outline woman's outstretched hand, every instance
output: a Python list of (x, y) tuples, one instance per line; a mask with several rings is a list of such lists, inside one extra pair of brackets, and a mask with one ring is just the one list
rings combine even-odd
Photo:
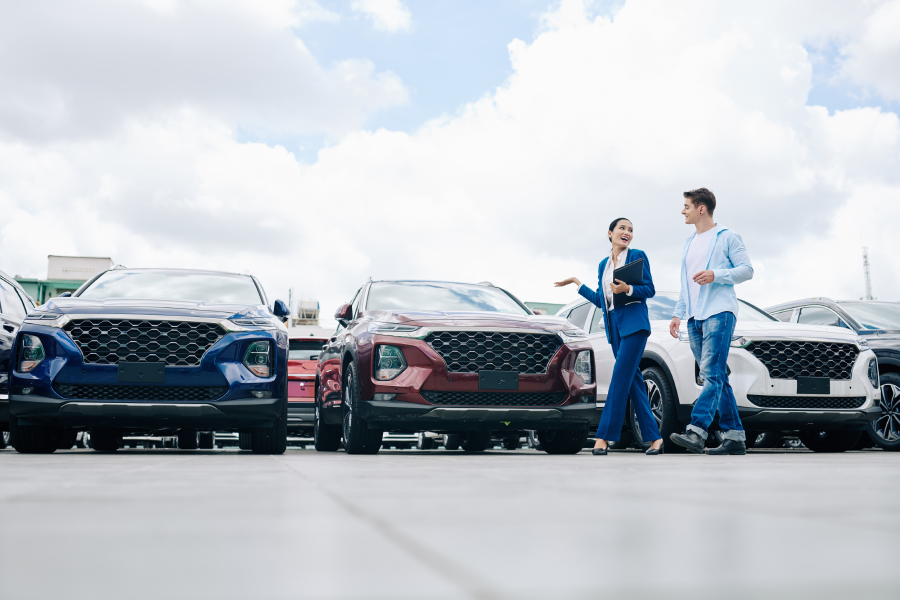
[(576, 277), (571, 277), (555, 283), (554, 284), (555, 287), (562, 287), (574, 283), (580, 288), (582, 284), (580, 280)]

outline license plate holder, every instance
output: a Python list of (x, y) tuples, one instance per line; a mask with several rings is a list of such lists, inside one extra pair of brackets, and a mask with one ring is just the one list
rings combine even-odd
[(802, 376), (797, 378), (797, 394), (830, 394), (831, 392), (830, 384), (831, 382), (830, 378), (824, 377), (806, 377)]
[(510, 371), (479, 371), (479, 390), (519, 390), (519, 376), (518, 372)]
[(165, 383), (165, 362), (118, 362), (117, 383)]

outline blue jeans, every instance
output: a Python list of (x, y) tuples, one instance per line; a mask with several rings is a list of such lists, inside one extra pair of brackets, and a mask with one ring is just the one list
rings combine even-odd
[(595, 437), (614, 442), (619, 440), (624, 420), (628, 397), (631, 397), (632, 405), (637, 417), (643, 443), (651, 443), (661, 438), (656, 421), (651, 412), (646, 388), (639, 366), (649, 335), (648, 331), (640, 331), (622, 338), (619, 334), (615, 319), (610, 317), (610, 339), (613, 352), (616, 359), (606, 401)]
[(692, 410), (691, 424), (686, 428), (697, 433), (705, 440), (708, 436), (707, 431), (717, 412), (719, 413), (719, 427), (724, 433), (725, 440), (745, 441), (746, 437), (738, 413), (736, 401), (727, 376), (727, 361), (731, 340), (736, 322), (736, 316), (730, 312), (722, 312), (701, 321), (691, 318), (687, 324), (691, 349), (700, 368), (700, 375), (704, 382), (702, 390)]

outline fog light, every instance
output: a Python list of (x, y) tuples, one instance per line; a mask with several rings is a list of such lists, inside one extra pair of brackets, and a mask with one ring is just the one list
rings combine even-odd
[(251, 393), (254, 397), (259, 398), (271, 398), (272, 396), (272, 392), (270, 391), (251, 391)]
[(380, 345), (376, 347), (376, 357), (374, 363), (374, 375), (376, 379), (382, 381), (391, 380), (395, 378), (407, 368), (407, 364), (401, 351), (398, 347), (386, 345)]
[(587, 350), (578, 353), (575, 362), (575, 372), (582, 380), (585, 384), (589, 384), (593, 383), (593, 367), (591, 357), (591, 351)]
[(24, 395), (28, 395), (32, 392), (34, 388), (32, 387), (25, 387), (21, 388), (21, 393)]
[(877, 360), (876, 358), (872, 358), (869, 363), (868, 368), (868, 378), (874, 388), (877, 389), (879, 388), (879, 377), (878, 373)]
[(373, 397), (373, 401), (393, 401), (397, 394), (387, 393), (376, 393)]
[(271, 362), (270, 343), (267, 341), (258, 341), (250, 344), (247, 349), (243, 358), (243, 363), (251, 372), (260, 377), (269, 377), (271, 372)]
[(36, 336), (28, 334), (24, 334), (21, 338), (19, 349), (19, 362), (17, 371), (26, 373), (31, 371), (43, 361), (46, 355), (40, 339)]

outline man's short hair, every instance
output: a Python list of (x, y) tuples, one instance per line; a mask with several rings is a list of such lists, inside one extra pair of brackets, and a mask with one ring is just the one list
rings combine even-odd
[(716, 199), (714, 194), (709, 190), (705, 188), (699, 188), (694, 190), (684, 192), (683, 196), (691, 201), (695, 207), (702, 204), (702, 205), (706, 206), (708, 213), (712, 216), (716, 207)]

